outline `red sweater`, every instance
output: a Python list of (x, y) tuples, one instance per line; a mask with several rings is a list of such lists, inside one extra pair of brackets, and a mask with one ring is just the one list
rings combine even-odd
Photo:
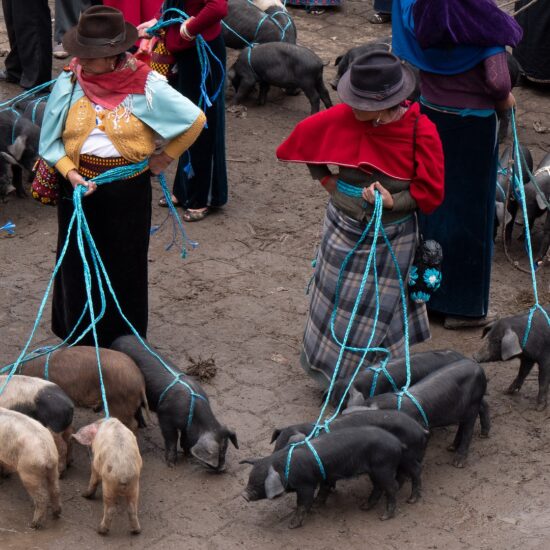
[[(204, 40), (209, 41), (218, 37), (221, 32), (221, 20), (227, 15), (228, 7), (228, 0), (184, 0), (178, 7), (194, 19), (187, 24), (186, 29), (193, 36), (201, 35)], [(176, 52), (195, 47), (195, 40), (189, 41), (182, 38), (179, 33), (180, 25), (176, 24), (169, 27), (166, 33), (166, 47), (171, 52)]]

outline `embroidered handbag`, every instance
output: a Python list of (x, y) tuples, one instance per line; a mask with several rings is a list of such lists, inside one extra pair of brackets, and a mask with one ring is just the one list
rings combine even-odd
[[(33, 198), (43, 204), (48, 205), (55, 206), (59, 197), (59, 192), (58, 173), (56, 169), (49, 166), (43, 158), (38, 158), (33, 168), (34, 176), (31, 186), (31, 194)], [(64, 127), (72, 101), (76, 80), (74, 80), (69, 99), (68, 107), (64, 119), (62, 128)]]
[(162, 75), (168, 77), (175, 62), (175, 58), (167, 48), (163, 33), (155, 43), (152, 50), (150, 67)]
[(52, 168), (40, 157), (35, 164), (33, 170), (35, 175), (31, 187), (31, 196), (42, 204), (56, 206), (59, 195), (58, 173), (55, 168)]

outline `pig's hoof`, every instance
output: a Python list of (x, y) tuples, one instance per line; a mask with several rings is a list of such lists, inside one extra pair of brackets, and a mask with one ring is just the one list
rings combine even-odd
[(295, 529), (301, 527), (303, 524), (303, 519), (298, 517), (292, 517), (290, 521), (288, 527), (290, 529)]
[(100, 525), (97, 530), (98, 534), (102, 535), (104, 536), (108, 534), (109, 530), (108, 528), (102, 525)]
[(517, 392), (519, 392), (519, 388), (518, 388), (514, 385), (509, 386), (504, 392), (504, 394), (508, 395), (512, 395)]
[(466, 458), (461, 456), (456, 456), (453, 461), (452, 464), (454, 467), (459, 468), (464, 468), (465, 464)]
[(481, 432), (479, 437), (483, 439), (485, 439), (489, 438), (489, 432), (482, 432), (484, 431)]
[(166, 464), (168, 468), (174, 468), (175, 466), (175, 462), (169, 461), (167, 461)]
[(416, 503), (420, 500), (421, 496), (418, 492), (417, 494), (411, 494), (411, 496), (407, 499), (407, 503), (412, 504)]
[(386, 511), (380, 518), (381, 521), (385, 521), (393, 518), (394, 516), (395, 518), (395, 512), (390, 512)]
[(60, 507), (52, 510), (52, 515), (54, 519), (59, 519), (61, 515), (61, 511), (62, 511)]
[(364, 501), (365, 502), (360, 503), (359, 508), (364, 511), (368, 511), (375, 507), (376, 506), (376, 502), (372, 502), (368, 500)]
[(40, 529), (42, 526), (42, 522), (39, 520), (33, 520), (30, 525), (31, 528), (34, 529)]
[(131, 532), (132, 535), (139, 535), (141, 533), (141, 529), (139, 526), (138, 528), (132, 529)]
[(536, 409), (539, 413), (540, 412), (546, 409), (547, 405), (547, 403), (545, 402), (543, 403), (538, 403), (536, 407)]
[(82, 491), (81, 495), (83, 498), (90, 499), (94, 499), (95, 495), (95, 491), (89, 491), (87, 490), (83, 492)]
[(453, 442), (453, 444), (451, 444), (447, 447), (447, 451), (451, 452), (455, 452), (456, 451), (456, 447)]

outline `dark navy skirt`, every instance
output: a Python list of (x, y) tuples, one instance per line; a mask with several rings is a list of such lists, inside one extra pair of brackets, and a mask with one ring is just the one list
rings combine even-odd
[(442, 142), (445, 159), (445, 197), (443, 203), (432, 215), (419, 215), (420, 230), (424, 239), (435, 239), (443, 246), (442, 283), (440, 289), (433, 295), (427, 305), (429, 310), (449, 315), (472, 317), (482, 317), (488, 314), (489, 294), (493, 245), (493, 232), (498, 148), (496, 115), (485, 117), (447, 114), (422, 105), (421, 111), (436, 125)]

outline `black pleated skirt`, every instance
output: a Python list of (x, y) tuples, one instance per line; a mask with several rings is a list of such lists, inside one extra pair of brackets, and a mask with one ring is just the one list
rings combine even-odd
[[(146, 337), (148, 318), (148, 291), (147, 287), (148, 251), (151, 223), (151, 192), (150, 173), (146, 172), (134, 178), (100, 185), (93, 194), (82, 199), (83, 208), (96, 246), (102, 259), (123, 313), (142, 336)], [(84, 279), (83, 262), (77, 245), (75, 227), (71, 232), (69, 246), (54, 282), (52, 317), (52, 330), (61, 339), (67, 338), (77, 323), (87, 301)], [(122, 318), (104, 283), (107, 300), (106, 312), (97, 326), (99, 346), (108, 347), (117, 336), (132, 332)], [(60, 199), (58, 203), (58, 232), (57, 259), (65, 242), (70, 221), (73, 214), (72, 187), (68, 181), (60, 178)], [(92, 292), (95, 315), (100, 311), (100, 296), (96, 279), (93, 274)], [(74, 341), (90, 323), (90, 317), (88, 313), (75, 331), (70, 341)], [(93, 345), (93, 336), (91, 331), (79, 343), (83, 345)], [(87, 249), (87, 258), (93, 273), (91, 258)]]

